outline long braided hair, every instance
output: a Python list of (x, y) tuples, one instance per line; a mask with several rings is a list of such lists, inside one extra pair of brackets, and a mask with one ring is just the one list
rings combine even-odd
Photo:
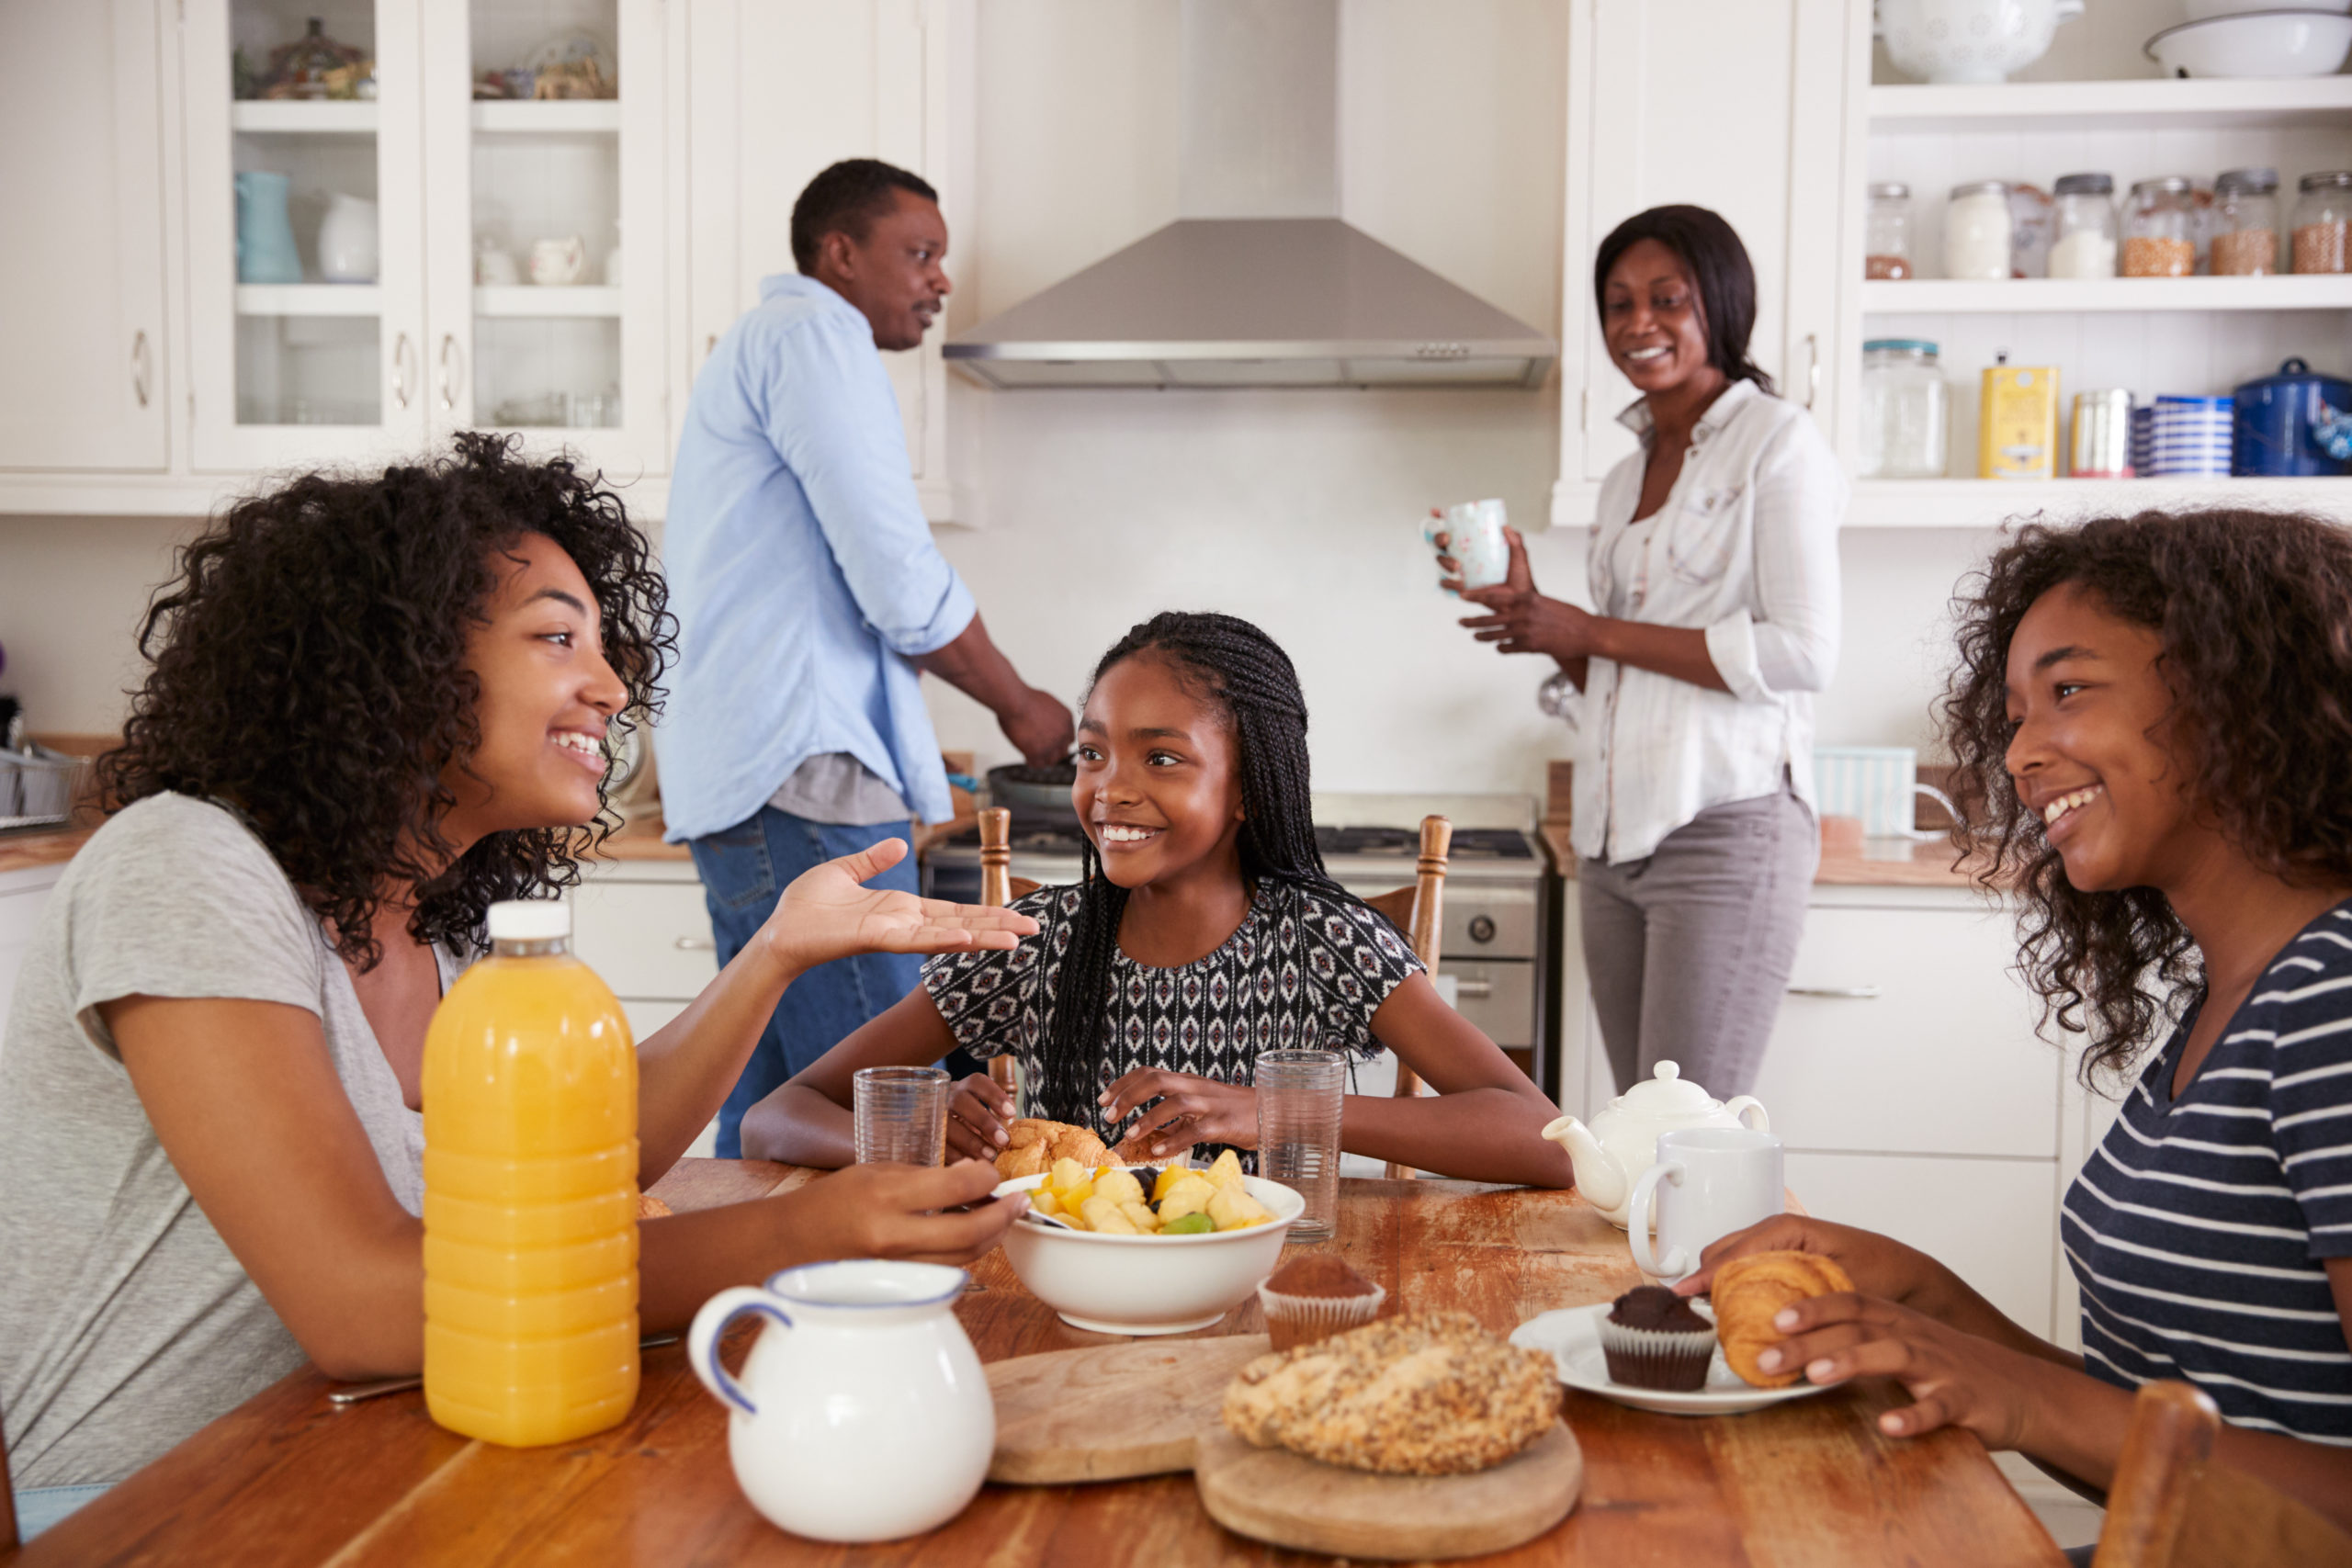
[[(1266, 633), (1245, 620), (1220, 613), (1170, 611), (1135, 626), (1105, 653), (1092, 672), (1090, 686), (1125, 660), (1149, 651), (1166, 659), (1183, 680), (1223, 708), (1234, 743), (1244, 812), (1238, 840), (1242, 874), (1251, 885), (1288, 882), (1344, 904), (1363, 904), (1329, 876), (1313, 830), (1305, 699), (1292, 660)], [(1082, 837), (1080, 900), (1055, 987), (1039, 1095), (1047, 1114), (1083, 1122), (1092, 1118), (1095, 1066), (1102, 1058), (1114, 953), (1129, 891), (1106, 878), (1091, 840)]]

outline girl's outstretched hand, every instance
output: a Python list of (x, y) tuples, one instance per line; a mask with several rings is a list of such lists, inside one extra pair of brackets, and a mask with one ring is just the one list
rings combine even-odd
[(941, 1168), (882, 1164), (850, 1166), (773, 1200), (787, 1214), (794, 1250), (806, 1261), (859, 1258), (891, 1258), (962, 1265), (989, 1251), (1029, 1204), (1024, 1193), (991, 1201), (989, 1195), (998, 1179), (993, 1165), (963, 1160)]
[(1115, 1128), (1138, 1106), (1157, 1100), (1125, 1138), (1148, 1137), (1146, 1146), (1151, 1156), (1196, 1142), (1222, 1143), (1254, 1150), (1258, 1141), (1257, 1101), (1252, 1088), (1157, 1068), (1130, 1071), (1112, 1083), (1099, 1098), (1106, 1124)]
[(1009, 949), (1039, 928), (1034, 919), (1005, 909), (922, 898), (905, 892), (867, 888), (862, 884), (899, 863), (909, 852), (905, 841), (891, 838), (860, 852), (815, 866), (787, 886), (760, 933), (770, 953), (795, 974), (842, 956), (867, 952), (940, 953), (978, 948)]
[(1788, 1337), (1758, 1358), (1767, 1373), (1800, 1366), (1814, 1384), (1835, 1384), (1858, 1377), (1884, 1376), (1901, 1382), (1916, 1403), (1881, 1414), (1877, 1425), (1891, 1437), (1914, 1437), (1948, 1426), (1964, 1427), (1994, 1450), (2022, 1447), (2041, 1392), (2047, 1390), (2053, 1369), (2049, 1362), (1997, 1345), (1889, 1301), (1853, 1292), (1807, 1298), (1782, 1309), (1773, 1322)]

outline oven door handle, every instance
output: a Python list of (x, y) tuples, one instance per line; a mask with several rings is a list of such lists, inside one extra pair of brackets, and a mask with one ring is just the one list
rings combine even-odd
[(1465, 999), (1487, 998), (1493, 994), (1494, 987), (1491, 981), (1457, 978), (1455, 983), (1456, 998)]

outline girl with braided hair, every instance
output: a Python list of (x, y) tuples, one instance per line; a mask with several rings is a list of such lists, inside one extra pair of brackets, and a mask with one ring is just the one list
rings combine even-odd
[[(1465, 1178), (1566, 1188), (1572, 1179), (1564, 1155), (1539, 1136), (1555, 1108), (1487, 1037), (1443, 1002), (1395, 927), (1329, 878), (1312, 833), (1306, 703), (1289, 657), (1257, 626), (1228, 615), (1168, 612), (1133, 627), (1098, 663), (1080, 722), (1072, 800), (1087, 839), (1079, 885), (1039, 889), (1013, 905), (1042, 929), (1017, 951), (925, 964), (924, 985), (752, 1110), (743, 1122), (745, 1154), (820, 1166), (849, 1163), (853, 1074), (865, 1066), (933, 1063), (958, 1044), (982, 1057), (1010, 1053), (1020, 1060), (1032, 1115), (1087, 1125), (1157, 1157), (1180, 1148), (1255, 1147), (1254, 1065), (1260, 1050), (1314, 1045), (1363, 1057), (1388, 1047), (1440, 1092), (1427, 1099), (1347, 1098), (1341, 1144), (1351, 1152)], [(955, 1154), (990, 1156), (1007, 1143), (1012, 1098), (983, 1074), (959, 1086), (948, 1138)]]

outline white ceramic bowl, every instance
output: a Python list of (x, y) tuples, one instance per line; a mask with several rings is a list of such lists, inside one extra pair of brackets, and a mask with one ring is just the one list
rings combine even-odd
[(1263, 1179), (1245, 1176), (1245, 1189), (1275, 1217), (1269, 1223), (1237, 1231), (1185, 1236), (1131, 1236), (1073, 1231), (1025, 1219), (1012, 1224), (1001, 1243), (1008, 1261), (1025, 1287), (1073, 1326), (1113, 1335), (1177, 1334), (1210, 1326), (1244, 1300), (1274, 1270), (1289, 1226), (1303, 1213), (1305, 1200), (1295, 1190)]
[(2352, 49), (2352, 17), (2314, 11), (2274, 9), (2221, 17), (2180, 25), (2153, 36), (2144, 46), (2146, 54), (2159, 62), (2169, 76), (2229, 79), (2313, 77), (2336, 73)]
[(2338, 14), (2352, 13), (2352, 0), (2298, 0), (2293, 6), (2282, 6), (2278, 0), (2184, 0), (2187, 19), (2191, 22), (2211, 19), (2216, 17), (2279, 9), (2295, 9)]
[(2083, 0), (1877, 0), (1875, 31), (1884, 39), (1891, 62), (1907, 75), (1936, 84), (1996, 83), (2049, 51), (2056, 27), (2083, 14)]

